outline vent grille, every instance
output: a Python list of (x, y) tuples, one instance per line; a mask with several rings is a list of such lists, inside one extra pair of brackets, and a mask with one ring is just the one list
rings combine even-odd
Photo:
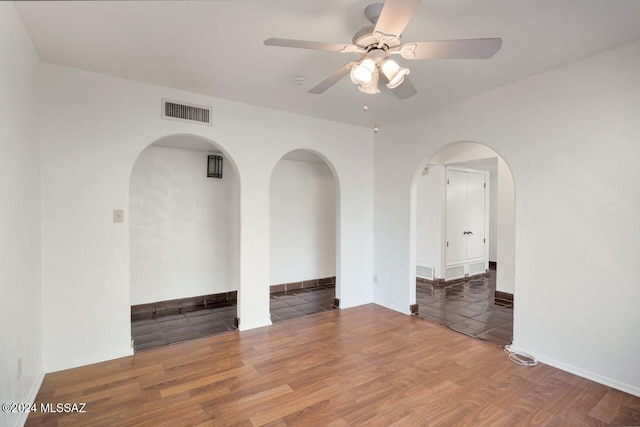
[(422, 278), (426, 279), (433, 280), (433, 268), (431, 267), (421, 266), (417, 265), (416, 268), (416, 276)]
[(445, 280), (461, 278), (464, 277), (464, 267), (465, 266), (461, 265), (459, 266), (445, 268)]
[(211, 108), (209, 107), (162, 99), (163, 106), (162, 111), (162, 118), (176, 120), (206, 124), (211, 124)]
[(470, 274), (473, 275), (478, 274), (485, 273), (485, 264), (484, 262), (480, 262), (478, 263), (470, 264)]

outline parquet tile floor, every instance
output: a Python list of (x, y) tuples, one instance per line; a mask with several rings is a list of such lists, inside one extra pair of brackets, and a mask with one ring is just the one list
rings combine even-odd
[(26, 425), (75, 426), (419, 426), (517, 426), (640, 425), (640, 398), (610, 388), (542, 364), (526, 367), (513, 364), (500, 348), (412, 316), (407, 316), (373, 304), (348, 309), (327, 311), (277, 323), (269, 327), (202, 338), (141, 352), (132, 356), (46, 375), (35, 402), (86, 402), (86, 413), (31, 413)]

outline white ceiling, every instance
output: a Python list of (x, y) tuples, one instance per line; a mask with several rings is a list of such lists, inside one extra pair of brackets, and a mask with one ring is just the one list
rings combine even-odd
[(497, 173), (498, 164), (498, 160), (497, 156), (492, 158), (480, 159), (476, 159), (467, 161), (448, 164), (448, 166), (458, 166), (487, 171)]
[[(119, 1), (15, 2), (42, 60), (164, 86), (361, 126), (372, 126), (376, 109), (380, 125), (414, 115), (636, 40), (640, 40), (640, 0), (425, 0), (403, 34), (404, 41), (502, 37), (503, 47), (492, 60), (399, 61), (411, 69), (411, 78), (419, 94), (401, 102), (388, 91), (376, 96), (365, 96), (346, 78), (320, 96), (306, 91), (355, 56), (347, 54), (263, 46), (263, 39), (277, 37), (350, 44), (352, 35), (368, 22), (362, 13), (371, 0), (238, 0), (233, 1)], [(304, 88), (291, 85), (293, 76), (304, 75), (309, 82)], [(365, 99), (371, 108), (366, 114), (361, 108)]]

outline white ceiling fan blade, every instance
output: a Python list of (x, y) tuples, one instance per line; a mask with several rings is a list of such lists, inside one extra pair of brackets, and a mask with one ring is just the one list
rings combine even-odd
[(326, 51), (341, 52), (350, 53), (360, 51), (361, 49), (354, 45), (337, 44), (317, 42), (277, 38), (270, 38), (264, 41), (264, 45), (271, 46), (288, 47), (295, 48), (310, 49)]
[(320, 94), (324, 93), (328, 89), (334, 85), (348, 74), (350, 73), (350, 71), (354, 64), (355, 63), (351, 62), (346, 64), (338, 70), (309, 90), (309, 93)]
[(502, 43), (501, 38), (484, 38), (482, 39), (452, 40), (420, 42), (410, 42), (403, 45), (400, 51), (403, 58), (408, 59), (486, 59), (491, 58), (500, 50)]
[(405, 99), (417, 94), (417, 90), (411, 82), (408, 77), (405, 77), (403, 83), (397, 87), (393, 89), (391, 89), (397, 98), (401, 100)]
[(379, 42), (386, 43), (398, 39), (417, 10), (421, 3), (421, 0), (386, 0), (380, 15), (377, 21), (374, 31), (374, 35)]

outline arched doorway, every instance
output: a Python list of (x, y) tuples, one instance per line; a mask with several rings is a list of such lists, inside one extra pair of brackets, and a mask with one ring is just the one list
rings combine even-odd
[(235, 330), (237, 294), (239, 282), (239, 179), (235, 166), (215, 143), (192, 135), (176, 135), (163, 138), (150, 145), (140, 153), (131, 171), (129, 208), (132, 335), (135, 351)]
[(413, 230), (415, 241), (416, 297), (413, 312), (428, 321), (438, 323), (463, 333), (501, 345), (510, 344), (513, 338), (514, 272), (515, 227), (514, 222), (514, 183), (509, 167), (499, 154), (487, 146), (471, 142), (460, 142), (446, 145), (424, 162), (415, 179), (415, 219)]
[(332, 170), (326, 160), (317, 153), (306, 150), (295, 150), (282, 157), (273, 169), (270, 185), (270, 301), (271, 320), (275, 322), (334, 309), (338, 304), (336, 296), (337, 220), (337, 183)]

